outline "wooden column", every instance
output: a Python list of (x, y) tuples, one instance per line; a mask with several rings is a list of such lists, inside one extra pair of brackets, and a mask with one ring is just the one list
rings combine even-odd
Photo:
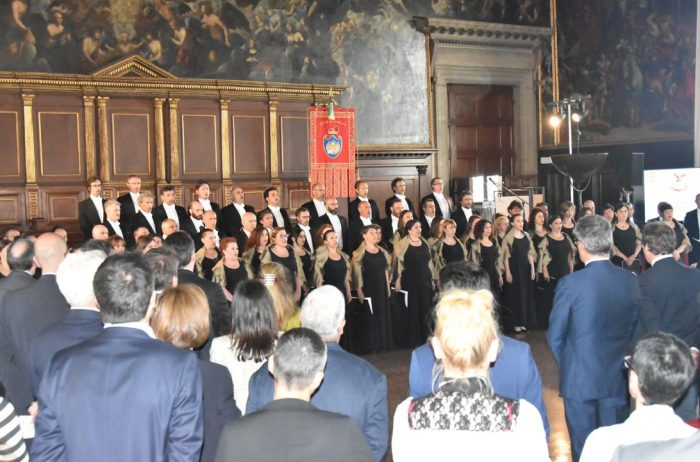
[(34, 94), (22, 94), (23, 108), (24, 134), (25, 167), (26, 175), (26, 188), (27, 218), (32, 219), (40, 216), (39, 209), (38, 190), (38, 186), (36, 182), (36, 158), (33, 116), (33, 106)]
[(98, 127), (99, 149), (98, 155), (100, 167), (100, 177), (103, 183), (108, 182), (110, 178), (109, 159), (108, 126), (107, 107), (109, 97), (98, 96), (97, 101), (98, 111), (97, 115), (98, 119)]
[(230, 136), (231, 124), (229, 109), (230, 100), (220, 99), (220, 105), (221, 135), (221, 156), (222, 178), (222, 197), (224, 205), (232, 202), (232, 188), (231, 161)]
[(98, 168), (95, 145), (95, 110), (94, 106), (95, 102), (95, 96), (83, 96), (84, 104), (85, 137), (85, 144), (87, 177), (97, 176)]
[(154, 98), (155, 120), (155, 138), (156, 160), (156, 183), (164, 182), (166, 178), (166, 162), (164, 117), (163, 108), (165, 98)]
[(277, 112), (278, 102), (270, 100), (269, 103), (269, 127), (270, 131), (269, 135), (270, 147), (270, 168), (271, 178), (273, 182), (279, 182), (279, 168), (278, 145), (278, 133)]
[(169, 98), (168, 101), (169, 105), (170, 137), (170, 141), (171, 181), (179, 179), (180, 175), (179, 170), (179, 141), (178, 118), (178, 107), (179, 99)]

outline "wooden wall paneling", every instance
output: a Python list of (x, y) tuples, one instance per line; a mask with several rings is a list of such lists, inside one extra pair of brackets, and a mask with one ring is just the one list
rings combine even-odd
[(279, 146), (280, 160), (280, 178), (299, 178), (308, 179), (309, 173), (308, 150), (308, 104), (301, 102), (281, 102), (278, 107)]
[(67, 95), (46, 95), (40, 94), (34, 98), (34, 117), (36, 146), (37, 176), (37, 183), (64, 183), (71, 182), (84, 183), (85, 177), (84, 122), (84, 104), (81, 96)]
[(87, 189), (76, 186), (53, 186), (51, 187), (43, 187), (40, 191), (40, 201), (44, 204), (43, 211), (43, 218), (48, 222), (54, 223), (77, 222), (78, 218), (78, 203), (87, 197)]
[(310, 186), (308, 181), (298, 181), (296, 182), (285, 182), (284, 185), (286, 201), (285, 199), (285, 205), (288, 209), (291, 215), (294, 211), (304, 203), (310, 200)]
[(232, 101), (229, 107), (229, 111), (231, 122), (231, 139), (232, 161), (231, 166), (233, 180), (235, 184), (237, 179), (270, 179), (270, 152), (268, 140), (269, 121), (268, 116), (268, 107), (266, 102), (250, 101)]
[(22, 109), (22, 101), (17, 94), (0, 94), (0, 140), (3, 140), (0, 144), (0, 183), (24, 183), (25, 162), (24, 157), (22, 123), (23, 116)]
[(263, 192), (270, 184), (262, 181), (261, 182), (251, 183), (236, 183), (237, 186), (241, 186), (243, 188), (245, 196), (245, 203), (254, 207), (256, 212), (261, 210), (266, 207), (266, 204), (263, 197)]
[[(209, 181), (210, 191), (210, 201), (219, 203), (221, 207), (228, 205), (223, 200), (223, 187), (219, 180), (216, 181), (206, 180)], [(195, 191), (196, 182), (183, 182), (183, 206), (187, 207), (191, 201), (196, 200)]]
[(221, 179), (220, 158), (221, 153), (220, 144), (220, 106), (217, 100), (182, 99), (179, 104), (180, 134), (181, 178), (185, 180), (208, 179)]
[(15, 224), (25, 223), (26, 217), (25, 193), (23, 188), (8, 188), (6, 189), (0, 189), (0, 225)]
[(124, 98), (111, 98), (107, 110), (109, 126), (110, 156), (109, 160), (111, 181), (121, 184), (127, 181), (129, 175), (139, 175), (144, 180), (155, 179), (156, 152), (155, 143), (155, 108), (153, 102), (148, 99)]

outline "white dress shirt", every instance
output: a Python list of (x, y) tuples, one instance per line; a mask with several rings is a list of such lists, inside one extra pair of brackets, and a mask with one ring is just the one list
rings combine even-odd
[(444, 219), (449, 219), (450, 217), (450, 211), (449, 204), (447, 200), (442, 193), (433, 193), (437, 201), (441, 211)]
[(282, 215), (280, 211), (280, 207), (274, 206), (268, 206), (269, 209), (272, 213), (275, 219), (275, 221), (278, 225), (280, 227), (284, 227), (285, 223)]
[(470, 217), (471, 217), (473, 213), (471, 208), (466, 208), (462, 207), (462, 210), (467, 220), (468, 221)]
[(391, 215), (392, 231), (392, 235), (397, 231), (399, 219), (393, 215)]
[(192, 222), (194, 226), (196, 231), (199, 233), (203, 227), (204, 227), (203, 222), (201, 219), (197, 219), (191, 216), (190, 215), (191, 222)]
[(406, 197), (407, 196), (396, 193), (394, 195), (401, 201), (403, 208), (403, 210), (409, 210), (409, 208), (408, 204), (406, 200)]
[(312, 254), (313, 254), (314, 250), (313, 239), (311, 233), (310, 226), (306, 226), (301, 224), (298, 224), (299, 227), (305, 235), (307, 244)]
[(162, 204), (168, 218), (174, 220), (177, 224), (179, 229), (180, 226), (179, 219), (176, 209), (176, 205), (175, 204), (169, 205), (164, 203)]
[(580, 462), (591, 462), (610, 461), (617, 447), (630, 445), (643, 442), (654, 441), (663, 441), (671, 439), (686, 438), (695, 433), (696, 429), (686, 424), (681, 418), (676, 415), (671, 407), (666, 405), (650, 405), (639, 408), (633, 412), (624, 423), (599, 428), (593, 431), (587, 439), (581, 455)]
[(129, 192), (129, 194), (134, 205), (134, 210), (137, 211), (139, 210), (138, 199), (140, 195), (140, 193), (135, 193)]
[(326, 209), (325, 204), (323, 201), (319, 201), (315, 199), (312, 199), (312, 201), (315, 206), (317, 213), (317, 214), (320, 217), (327, 213)]
[(145, 217), (149, 224), (156, 233), (160, 230), (157, 230), (151, 212), (146, 212), (141, 209), (139, 209), (139, 210), (144, 217)]
[(233, 203), (234, 207), (237, 211), (242, 219), (244, 214), (246, 213), (245, 206), (245, 204), (243, 204)]
[(667, 258), (671, 258), (674, 256), (671, 254), (664, 254), (654, 257), (653, 259), (650, 263), (652, 267), (660, 260), (662, 260)]
[(198, 200), (201, 204), (203, 207), (204, 211), (212, 210), (211, 203), (209, 199), (204, 199), (198, 198)]
[(105, 222), (104, 221), (104, 214), (103, 201), (102, 197), (95, 197), (91, 195), (90, 194), (90, 198), (97, 210), (100, 220), (101, 223)]
[(114, 222), (108, 219), (107, 221), (111, 226), (115, 232), (115, 234), (123, 238), (124, 238), (124, 236), (122, 230), (121, 230), (119, 221)]
[(328, 216), (333, 228), (336, 233), (338, 237), (338, 248), (341, 249), (343, 248), (343, 242), (342, 227), (341, 222), (339, 218), (336, 214), (328, 213), (326, 215)]
[(368, 218), (367, 218), (360, 216), (360, 219), (363, 225), (364, 226), (368, 226), (372, 224), (371, 216)]

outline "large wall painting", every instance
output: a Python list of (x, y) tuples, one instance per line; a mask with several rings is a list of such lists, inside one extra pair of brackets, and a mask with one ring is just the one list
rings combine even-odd
[(0, 5), (0, 69), (7, 71), (74, 73), (87, 74), (126, 56), (137, 53), (178, 76), (226, 79), (335, 84), (349, 86), (340, 103), (357, 108), (358, 140), (361, 145), (428, 145), (432, 144), (428, 90), (429, 83), (425, 37), (410, 26), (411, 16), (434, 16), (538, 26), (549, 24), (549, 0), (208, 0), (204, 1), (132, 0), (1, 0)]
[[(553, 97), (552, 84), (558, 83), (559, 97), (564, 98), (573, 95), (592, 95), (588, 116), (581, 124), (581, 144), (600, 145), (691, 139), (693, 135), (695, 94), (694, 90), (697, 0), (557, 0), (556, 14), (558, 31), (555, 52), (558, 57), (558, 69), (543, 76), (543, 103), (551, 102)], [(551, 144), (552, 129), (545, 128), (544, 144)], [(545, 69), (553, 63), (549, 51), (545, 56)], [(569, 141), (564, 134), (560, 141), (565, 144)]]

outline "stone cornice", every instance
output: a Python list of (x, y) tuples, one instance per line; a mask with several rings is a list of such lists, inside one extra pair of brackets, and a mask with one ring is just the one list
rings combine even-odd
[(506, 44), (521, 47), (525, 46), (534, 47), (538, 46), (550, 37), (552, 32), (550, 28), (485, 22), (435, 18), (413, 17), (412, 23), (416, 29), (430, 36), (432, 40), (444, 43), (467, 43), (489, 45)]

